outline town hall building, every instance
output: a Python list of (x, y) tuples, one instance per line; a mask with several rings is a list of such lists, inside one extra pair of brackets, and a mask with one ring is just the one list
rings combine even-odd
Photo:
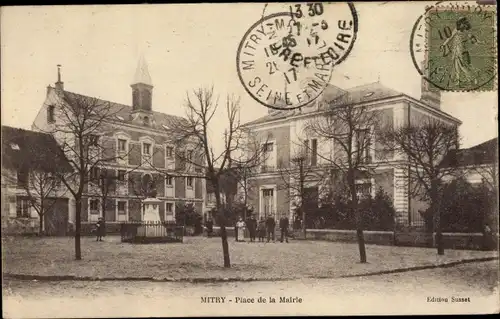
[[(106, 194), (102, 194), (102, 189), (97, 182), (90, 181), (85, 190), (85, 198), (82, 204), (82, 223), (94, 224), (100, 217), (104, 217), (108, 225), (128, 221), (141, 221), (141, 201), (149, 195), (143, 192), (142, 185), (146, 182), (153, 185), (156, 197), (162, 201), (160, 208), (160, 219), (168, 221), (175, 221), (176, 209), (187, 204), (193, 205), (200, 214), (204, 212), (205, 181), (201, 167), (187, 164), (185, 158), (197, 158), (193, 153), (194, 146), (188, 145), (181, 147), (173, 141), (169, 128), (177, 121), (184, 121), (182, 117), (171, 115), (156, 111), (153, 102), (153, 85), (146, 61), (140, 58), (131, 88), (131, 105), (125, 105), (108, 101), (101, 101), (110, 106), (112, 117), (104, 119), (108, 128), (98, 134), (99, 143), (108, 154), (116, 154), (116, 160), (104, 162), (90, 172), (97, 181), (102, 174), (113, 177)], [(58, 119), (55, 113), (63, 95), (78, 98), (87, 96), (65, 90), (59, 67), (58, 80), (54, 86), (48, 86), (45, 100), (32, 125), (33, 131), (48, 132)], [(75, 221), (75, 201), (70, 197), (69, 210), (69, 221)], [(55, 137), (59, 142), (69, 137), (58, 132)], [(183, 151), (183, 157), (175, 156)]]

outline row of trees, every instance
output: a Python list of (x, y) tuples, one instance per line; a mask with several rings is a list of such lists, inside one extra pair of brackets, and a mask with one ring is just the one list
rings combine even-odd
[[(373, 176), (378, 163), (383, 163), (383, 153), (393, 160), (393, 154), (399, 160), (391, 162), (405, 174), (405, 185), (413, 195), (429, 202), (433, 216), (439, 254), (443, 254), (440, 213), (440, 193), (447, 177), (453, 174), (453, 168), (440, 165), (442, 157), (458, 146), (458, 135), (456, 126), (429, 119), (420, 123), (398, 126), (387, 125), (381, 113), (366, 106), (361, 106), (344, 94), (323, 106), (323, 113), (306, 123), (304, 130), (305, 136), (318, 136), (323, 141), (333, 142), (335, 157), (326, 156), (308, 146), (304, 147), (292, 157), (288, 163), (281, 163), (280, 171), (286, 188), (294, 190), (290, 197), (299, 199), (299, 209), (302, 214), (304, 234), (306, 227), (305, 191), (307, 182), (312, 178), (328, 183), (332, 182), (332, 175), (346, 187), (348, 211), (357, 234), (361, 262), (367, 262), (363, 233), (367, 227), (363, 214), (362, 202), (359, 198), (356, 180)], [(221, 116), (215, 114), (219, 108), (219, 98), (212, 89), (200, 89), (187, 94), (184, 107), (186, 112), (185, 118), (172, 122), (168, 129), (176, 148), (182, 149), (187, 144), (192, 145), (195, 156), (180, 152), (178, 156), (185, 162), (198, 168), (215, 192), (217, 219), (221, 228), (221, 237), (224, 260), (224, 267), (231, 267), (225, 226), (229, 217), (223, 208), (221, 176), (232, 173), (244, 191), (244, 206), (247, 207), (250, 178), (265, 160), (268, 153), (261, 146), (268, 137), (258, 137), (240, 124), (240, 100), (229, 95), (224, 101), (225, 129), (223, 136), (211, 136), (210, 132), (216, 126), (221, 126)], [(54, 172), (57, 177), (74, 197), (76, 204), (75, 255), (77, 260), (81, 259), (80, 239), (82, 199), (87, 185), (91, 182), (90, 173), (102, 164), (120, 158), (115, 153), (109, 154), (104, 143), (96, 142), (96, 135), (112, 132), (113, 126), (109, 124), (120, 110), (98, 99), (63, 92), (60, 103), (56, 106), (58, 120), (45, 130), (56, 137), (73, 168), (71, 174)], [(318, 169), (311, 169), (310, 155), (314, 150), (327, 169), (317, 177)], [(373, 139), (374, 134), (382, 152), (377, 152), (378, 162), (371, 157), (374, 148)], [(109, 190), (108, 176), (99, 183), (104, 191)], [(149, 186), (137, 193), (147, 195), (151, 190)], [(216, 140), (222, 141), (223, 147), (218, 149)]]

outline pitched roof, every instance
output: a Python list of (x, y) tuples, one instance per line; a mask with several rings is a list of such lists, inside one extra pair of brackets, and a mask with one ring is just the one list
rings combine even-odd
[(16, 169), (22, 168), (52, 172), (57, 170), (61, 170), (69, 172), (73, 169), (54, 138), (48, 134), (6, 126), (2, 126), (1, 132), (2, 146), (2, 166), (7, 168)]
[(386, 98), (405, 95), (402, 93), (386, 87), (379, 82), (375, 82), (351, 88), (345, 90), (330, 84), (326, 87), (320, 96), (313, 102), (298, 109), (290, 110), (277, 110), (267, 115), (253, 121), (246, 123), (245, 126), (263, 123), (289, 117), (300, 114), (312, 113), (326, 108), (329, 103), (337, 103), (340, 105), (345, 103), (354, 104), (364, 102), (368, 102)]
[[(131, 106), (114, 102), (98, 99), (102, 103), (109, 103), (110, 107), (109, 113), (113, 115), (112, 120), (118, 122), (125, 123), (138, 126), (137, 122), (133, 122), (133, 118), (132, 116), (133, 110)], [(172, 127), (174, 123), (179, 123), (179, 121), (186, 121), (186, 119), (182, 117), (163, 113), (154, 111), (150, 111), (153, 118), (155, 124), (151, 124), (149, 127), (160, 130), (167, 131), (167, 127)], [(76, 98), (80, 97), (87, 98), (95, 98), (92, 97), (64, 90), (64, 94), (69, 96), (71, 98)]]
[(487, 164), (493, 164), (497, 160), (498, 152), (498, 137), (489, 140), (475, 146), (465, 149), (461, 149), (452, 151), (447, 154), (440, 165), (447, 167), (456, 166), (467, 166)]

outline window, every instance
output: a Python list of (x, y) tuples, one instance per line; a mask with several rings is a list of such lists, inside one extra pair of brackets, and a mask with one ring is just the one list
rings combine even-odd
[(96, 146), (98, 145), (99, 137), (100, 136), (94, 135), (89, 135), (88, 140), (89, 146)]
[(193, 177), (186, 177), (186, 182), (187, 186), (192, 188), (193, 186)]
[(165, 203), (165, 220), (169, 221), (173, 221), (174, 219), (174, 204), (170, 202), (166, 202), (168, 203)]
[(127, 141), (123, 139), (118, 139), (118, 150), (121, 152), (125, 152), (127, 148)]
[(95, 215), (99, 215), (99, 200), (97, 199), (91, 199), (89, 202), (89, 206), (90, 214)]
[(361, 163), (370, 163), (371, 161), (371, 156), (370, 152), (371, 148), (371, 139), (370, 130), (368, 129), (365, 129), (361, 130), (357, 130), (356, 133), (356, 139), (355, 144), (356, 154), (360, 160)]
[(28, 198), (22, 197), (17, 197), (16, 200), (16, 216), (20, 218), (29, 218), (30, 216), (30, 212), (29, 208), (30, 206)]
[(186, 157), (187, 161), (191, 162), (193, 157), (193, 152), (194, 151), (190, 150), (186, 152)]
[(371, 182), (356, 182), (356, 190), (358, 198), (358, 200), (371, 196), (372, 192), (372, 186)]
[(165, 211), (168, 213), (173, 213), (173, 203), (166, 203), (166, 206)]
[(126, 215), (126, 206), (127, 202), (125, 201), (118, 201), (117, 205), (118, 207), (118, 214), (121, 215)]
[(147, 126), (149, 125), (149, 117), (147, 116), (146, 115), (143, 119), (143, 123), (146, 127)]
[(27, 171), (23, 170), (18, 170), (17, 173), (17, 182), (18, 186), (25, 186), (28, 184), (29, 174)]
[(117, 177), (118, 181), (122, 182), (126, 181), (125, 180), (126, 171), (124, 170), (118, 170), (118, 174), (117, 174), (118, 176)]
[(267, 143), (263, 144), (263, 152), (269, 152), (273, 151), (273, 143), (271, 142), (269, 143)]
[(47, 109), (47, 122), (50, 123), (54, 123), (55, 121), (54, 111), (55, 109), (54, 105), (49, 105)]
[(90, 180), (95, 181), (99, 179), (99, 169), (98, 167), (94, 167), (90, 170), (89, 175), (90, 175), (89, 178)]
[(168, 158), (172, 158), (173, 156), (173, 147), (169, 146), (167, 146), (166, 149), (166, 157)]
[(146, 155), (150, 155), (151, 153), (151, 144), (147, 143), (143, 143), (143, 154)]
[(317, 139), (312, 139), (311, 142), (311, 152), (310, 165), (312, 166), (316, 166), (317, 162)]
[(165, 178), (165, 180), (167, 187), (172, 187), (173, 183), (173, 179), (172, 176), (167, 175)]

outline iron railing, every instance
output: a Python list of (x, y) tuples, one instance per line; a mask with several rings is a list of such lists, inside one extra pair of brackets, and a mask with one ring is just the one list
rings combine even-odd
[(147, 221), (139, 221), (135, 222), (125, 222), (120, 224), (121, 242), (141, 243), (164, 242), (183, 242), (184, 226), (178, 226), (174, 223), (170, 222), (165, 222), (157, 221), (159, 222)]

